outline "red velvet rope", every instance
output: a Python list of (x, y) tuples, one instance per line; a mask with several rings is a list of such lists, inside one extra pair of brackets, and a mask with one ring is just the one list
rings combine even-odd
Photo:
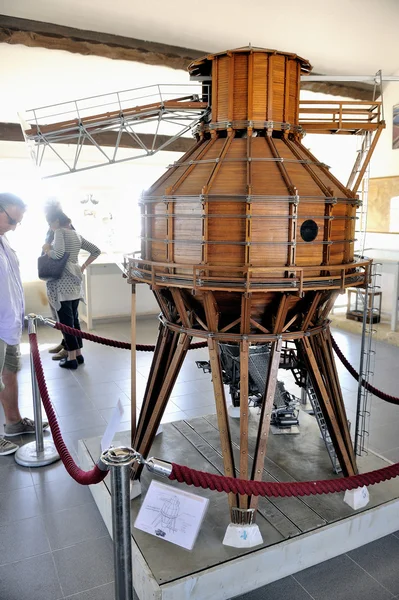
[(107, 476), (108, 472), (100, 469), (97, 465), (91, 470), (86, 472), (78, 467), (69, 452), (63, 440), (56, 416), (50, 400), (45, 379), (37, 341), (37, 335), (31, 332), (29, 339), (32, 356), (40, 393), (51, 430), (55, 446), (68, 473), (74, 480), (83, 485), (92, 485), (100, 482)]
[[(125, 349), (131, 349), (131, 345), (130, 343), (113, 340), (85, 332), (62, 324), (58, 322), (56, 322), (53, 327), (67, 334), (85, 339), (108, 346), (110, 346)], [(135, 346), (137, 351), (152, 352), (156, 349), (154, 345), (142, 345), (139, 344)], [(207, 342), (190, 343), (189, 350), (198, 349), (207, 347)]]
[[(168, 479), (177, 481), (205, 489), (215, 490), (219, 492), (234, 493), (242, 495), (247, 495), (277, 497), (302, 496), (333, 493), (376, 484), (394, 478), (399, 475), (399, 463), (370, 472), (340, 479), (299, 482), (269, 482), (245, 480), (208, 473), (172, 463), (172, 472)], [(109, 472), (100, 470), (97, 465), (90, 472), (85, 472), (78, 467), (69, 452), (63, 440), (59, 427), (49, 396), (45, 379), (38, 346), (36, 334), (29, 334), (29, 338), (34, 367), (42, 400), (49, 422), (56, 448), (67, 471), (75, 481), (83, 485), (91, 485), (101, 482)], [(66, 328), (72, 331), (80, 331), (70, 328)], [(93, 338), (99, 337), (85, 334)], [(111, 339), (105, 342), (113, 342)], [(333, 344), (338, 348), (334, 340)]]
[(376, 484), (394, 478), (399, 475), (399, 463), (370, 472), (349, 477), (336, 479), (300, 482), (270, 482), (245, 480), (213, 474), (192, 469), (188, 467), (172, 463), (172, 472), (169, 479), (197, 487), (214, 490), (221, 492), (258, 496), (279, 497), (304, 496), (324, 494), (339, 492)]
[[(378, 397), (383, 400), (393, 404), (399, 404), (399, 398), (388, 394), (383, 392), (364, 380), (363, 378), (361, 382), (363, 387), (369, 391), (374, 395)], [(332, 346), (338, 357), (353, 377), (359, 382), (359, 374), (349, 362), (343, 354), (332, 336)]]

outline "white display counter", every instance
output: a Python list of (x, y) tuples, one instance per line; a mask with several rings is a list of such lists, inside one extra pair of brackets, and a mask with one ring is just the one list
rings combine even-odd
[(391, 323), (391, 330), (396, 332), (398, 323), (398, 309), (399, 287), (399, 251), (374, 248), (366, 248), (364, 252), (365, 257), (372, 258), (375, 263), (380, 263), (381, 267), (377, 271), (381, 273), (381, 278), (376, 284), (380, 286), (382, 293), (382, 312), (386, 312), (390, 313)]
[[(86, 323), (88, 331), (92, 329), (95, 321), (102, 320), (107, 321), (130, 318), (131, 314), (131, 287), (123, 276), (123, 255), (102, 255), (88, 266), (84, 274), (84, 283), (86, 304), (81, 303), (79, 309), (80, 318)], [(148, 285), (139, 283), (136, 287), (136, 311), (139, 316), (159, 313), (159, 308)]]

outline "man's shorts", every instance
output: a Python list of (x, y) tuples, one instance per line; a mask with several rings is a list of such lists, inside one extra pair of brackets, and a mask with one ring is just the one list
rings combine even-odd
[(21, 369), (20, 356), (20, 350), (19, 345), (9, 345), (4, 341), (0, 339), (0, 391), (3, 391), (5, 387), (2, 378), (3, 369), (5, 368), (12, 372), (16, 372)]

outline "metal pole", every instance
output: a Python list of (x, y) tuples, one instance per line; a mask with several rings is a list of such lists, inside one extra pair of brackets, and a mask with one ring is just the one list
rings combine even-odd
[[(60, 458), (53, 441), (51, 440), (44, 442), (43, 437), (43, 424), (41, 410), (41, 398), (35, 371), (32, 351), (30, 357), (31, 379), (32, 384), (33, 406), (35, 426), (35, 442), (26, 444), (20, 447), (15, 454), (15, 460), (17, 464), (26, 467), (39, 467), (48, 465), (59, 460)], [(36, 334), (36, 322), (37, 316), (34, 314), (29, 314), (27, 318), (28, 322), (28, 334)]]
[[(32, 386), (33, 406), (35, 426), (36, 453), (43, 452), (44, 447), (43, 442), (43, 425), (41, 409), (41, 399), (36, 375), (34, 365), (32, 351), (30, 355), (31, 382)], [(28, 316), (28, 334), (36, 334), (36, 315), (30, 314)]]
[(101, 455), (101, 461), (111, 468), (112, 519), (115, 583), (115, 600), (133, 600), (132, 554), (131, 543), (130, 493), (130, 476), (131, 464), (137, 460), (137, 454), (132, 448), (124, 447), (110, 448)]

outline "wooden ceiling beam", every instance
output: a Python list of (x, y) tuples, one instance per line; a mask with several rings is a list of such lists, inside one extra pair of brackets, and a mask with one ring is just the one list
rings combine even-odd
[[(24, 142), (24, 137), (20, 125), (16, 123), (0, 123), (0, 141), (19, 142)], [(165, 148), (166, 151), (181, 152), (185, 153), (194, 145), (195, 141), (193, 138), (180, 137)], [(98, 144), (103, 147), (115, 147), (117, 140), (117, 132), (107, 131), (95, 135), (95, 139)], [(119, 144), (120, 148), (142, 149), (140, 145), (130, 136), (126, 133), (123, 133)], [(140, 138), (148, 149), (152, 146), (153, 134), (140, 134)], [(160, 146), (167, 142), (172, 137), (164, 135), (157, 135), (157, 146)], [(57, 142), (58, 143), (71, 144), (71, 141)]]
[(204, 51), (191, 49), (104, 33), (78, 29), (54, 24), (0, 15), (0, 43), (21, 44), (31, 47), (42, 47), (55, 50), (61, 50), (84, 55), (94, 55), (119, 60), (133, 61), (151, 65), (165, 66), (170, 68), (186, 70), (189, 63), (193, 60), (205, 55)]
[[(19, 44), (31, 47), (40, 47), (56, 50), (62, 50), (83, 55), (93, 55), (118, 60), (134, 61), (150, 65), (165, 66), (174, 69), (186, 70), (189, 63), (194, 60), (207, 54), (207, 51), (186, 48), (110, 34), (85, 30), (10, 16), (0, 15), (0, 43)], [(302, 82), (301, 89), (322, 93), (369, 101), (373, 100), (373, 87), (367, 84), (353, 83)]]

